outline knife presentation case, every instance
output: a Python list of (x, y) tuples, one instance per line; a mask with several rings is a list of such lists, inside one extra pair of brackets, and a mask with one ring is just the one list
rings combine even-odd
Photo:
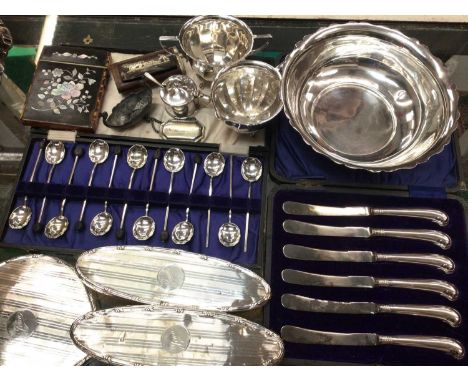
[[(415, 335), (452, 337), (468, 347), (468, 286), (466, 282), (468, 275), (468, 262), (466, 214), (462, 200), (455, 195), (461, 176), (458, 159), (458, 141), (455, 133), (450, 144), (440, 153), (412, 169), (385, 173), (374, 173), (346, 168), (313, 151), (290, 125), (285, 115), (281, 114), (276, 128), (271, 136), (270, 169), (275, 186), (268, 197), (266, 252), (266, 278), (272, 289), (272, 298), (265, 312), (265, 325), (279, 334), (283, 325), (291, 325), (314, 330), (343, 333), (376, 333), (382, 335)], [(468, 357), (458, 360), (440, 351), (400, 346), (340, 346), (291, 343), (285, 340), (285, 364), (369, 364), (392, 365), (468, 365)], [(346, 302), (372, 302), (382, 304), (421, 304), (450, 306), (459, 311), (463, 319), (461, 326), (454, 328), (441, 321), (429, 318), (395, 314), (341, 314), (298, 311), (284, 308), (281, 303), (281, 297), (285, 292), (316, 299)], [(458, 299), (452, 302), (435, 293), (395, 288), (358, 288), (305, 286), (286, 283), (281, 279), (281, 271), (288, 268), (311, 273), (340, 276), (369, 276), (398, 279), (439, 279), (453, 283), (460, 290)], [(339, 251), (364, 250), (380, 253), (436, 253), (450, 257), (455, 263), (456, 271), (449, 275), (430, 266), (390, 262), (361, 263), (357, 262), (308, 261), (285, 258), (282, 247), (287, 244), (295, 244), (309, 247)], [(287, 219), (332, 226), (355, 226), (379, 228), (424, 229), (439, 230), (448, 234), (453, 242), (447, 251), (433, 244), (424, 241), (381, 237), (364, 238), (354, 237), (309, 236), (286, 233), (281, 224)], [(336, 207), (363, 206), (385, 208), (428, 208), (439, 209), (447, 213), (450, 220), (448, 226), (442, 227), (428, 220), (390, 216), (307, 216), (289, 215), (283, 212), (282, 203), (289, 201)]]

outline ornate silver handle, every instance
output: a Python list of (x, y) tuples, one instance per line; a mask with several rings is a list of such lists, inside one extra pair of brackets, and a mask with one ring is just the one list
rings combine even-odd
[(374, 253), (374, 261), (385, 262), (395, 262), (416, 264), (423, 265), (431, 266), (439, 269), (446, 273), (453, 273), (455, 269), (455, 264), (452, 259), (442, 255), (434, 254), (414, 254), (410, 253), (394, 254), (382, 254)]
[(269, 43), (269, 39), (272, 39), (272, 35), (270, 34), (263, 34), (261, 35), (255, 35), (253, 36), (254, 40), (259, 39), (264, 39), (268, 40), (266, 41), (261, 45), (257, 48), (254, 48), (251, 52), (251, 54), (262, 50), (266, 47), (267, 47)]
[(460, 325), (462, 320), (460, 313), (456, 310), (450, 307), (439, 305), (377, 305), (377, 313), (387, 313), (409, 315), (419, 316), (437, 319), (443, 321), (453, 327), (456, 327)]
[(177, 36), (160, 36), (159, 39), (160, 45), (163, 49), (167, 49), (168, 48), (165, 44), (164, 46), (164, 42), (174, 42), (179, 43), (179, 40)]
[(440, 247), (445, 250), (450, 248), (451, 244), (451, 240), (449, 236), (442, 232), (434, 230), (414, 229), (415, 230), (405, 229), (378, 229), (370, 228), (370, 236), (380, 236), (401, 238), (406, 239), (421, 240), (430, 242)]
[(448, 282), (442, 280), (428, 279), (386, 279), (374, 278), (376, 286), (381, 287), (389, 287), (411, 289), (437, 293), (451, 301), (457, 300), (459, 292), (457, 288), (452, 284)]
[(461, 359), (464, 358), (465, 352), (463, 345), (455, 339), (444, 337), (411, 336), (384, 336), (378, 335), (378, 345), (397, 345), (431, 349), (445, 352), (457, 359)]
[(370, 208), (369, 210), (371, 215), (381, 215), (392, 216), (409, 217), (425, 219), (431, 220), (441, 226), (447, 225), (449, 221), (448, 215), (444, 212), (439, 210), (431, 209), (390, 209)]

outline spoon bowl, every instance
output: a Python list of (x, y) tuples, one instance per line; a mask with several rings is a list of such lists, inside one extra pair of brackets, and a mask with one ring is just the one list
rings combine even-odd
[(175, 148), (171, 148), (165, 152), (163, 163), (165, 168), (168, 172), (169, 172), (173, 173), (178, 172), (183, 168), (185, 160), (185, 156), (181, 149)]
[(180, 245), (188, 243), (192, 238), (194, 233), (194, 228), (193, 224), (189, 221), (182, 221), (178, 223), (177, 223), (172, 232), (172, 241), (176, 244)]
[(249, 157), (244, 160), (241, 167), (241, 174), (244, 180), (248, 182), (254, 182), (258, 181), (262, 174), (262, 164), (260, 160), (256, 158), (252, 157)]
[(204, 169), (207, 175), (211, 177), (215, 177), (220, 175), (223, 171), (225, 164), (225, 160), (223, 155), (218, 152), (212, 152), (205, 158), (204, 163)]
[(145, 164), (147, 159), (148, 154), (146, 149), (144, 146), (140, 145), (134, 145), (128, 150), (127, 157), (127, 162), (130, 167), (135, 170), (138, 169), (142, 168)]
[(113, 218), (111, 214), (106, 211), (103, 211), (94, 216), (90, 226), (90, 232), (95, 236), (102, 236), (109, 232), (112, 226), (113, 222)]
[(11, 213), (9, 219), (9, 227), (13, 229), (20, 229), (24, 228), (28, 224), (31, 219), (32, 213), (32, 211), (30, 207), (26, 205), (22, 205), (15, 208)]
[(133, 234), (134, 238), (141, 241), (146, 240), (151, 237), (152, 237), (155, 231), (155, 222), (153, 218), (149, 216), (141, 216), (134, 222), (133, 229)]
[(47, 238), (52, 239), (56, 239), (62, 236), (66, 231), (69, 225), (69, 221), (67, 217), (63, 215), (58, 215), (60, 216), (53, 217), (46, 225), (44, 233)]
[(235, 224), (231, 222), (223, 224), (220, 228), (218, 232), (218, 238), (221, 244), (226, 247), (233, 247), (239, 243), (241, 237), (241, 233), (239, 227)]
[(45, 154), (45, 159), (47, 163), (54, 165), (58, 164), (64, 159), (65, 153), (65, 148), (63, 142), (59, 141), (50, 141), (46, 147)]
[(107, 142), (103, 140), (99, 139), (97, 139), (92, 142), (89, 147), (88, 155), (91, 162), (95, 164), (100, 164), (104, 163), (107, 159), (109, 154), (109, 146)]

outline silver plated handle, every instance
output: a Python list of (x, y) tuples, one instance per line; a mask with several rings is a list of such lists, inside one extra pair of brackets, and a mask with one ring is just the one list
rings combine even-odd
[(390, 305), (377, 305), (377, 313), (385, 313), (409, 315), (431, 318), (440, 320), (448, 324), (453, 327), (456, 327), (460, 326), (462, 319), (460, 313), (453, 308), (441, 305), (399, 305), (394, 304)]
[(159, 39), (160, 46), (164, 49), (166, 49), (167, 51), (168, 46), (164, 45), (164, 42), (174, 42), (179, 43), (179, 40), (177, 36), (160, 36)]
[(251, 52), (251, 54), (262, 50), (268, 46), (270, 41), (268, 40), (272, 39), (273, 36), (270, 34), (262, 34), (260, 35), (255, 35), (253, 36), (254, 40), (266, 39), (268, 41), (266, 41), (261, 45), (257, 48), (254, 48)]
[(379, 287), (388, 287), (409, 289), (418, 290), (436, 293), (446, 298), (451, 301), (457, 300), (459, 292), (457, 288), (452, 284), (448, 282), (442, 280), (428, 279), (388, 279), (374, 278), (375, 285)]
[(419, 209), (415, 208), (409, 209), (390, 209), (370, 208), (369, 210), (371, 215), (378, 215), (393, 216), (406, 217), (426, 219), (430, 220), (436, 223), (441, 226), (447, 225), (449, 221), (448, 215), (444, 212), (439, 210), (433, 209)]
[(463, 345), (455, 339), (444, 337), (411, 336), (384, 336), (378, 335), (378, 345), (395, 345), (415, 347), (441, 351), (446, 353), (457, 359), (462, 359), (465, 355), (465, 351)]
[(380, 254), (374, 253), (374, 260), (380, 262), (392, 262), (409, 263), (414, 264), (431, 266), (441, 270), (448, 274), (454, 272), (455, 268), (455, 264), (452, 259), (451, 259), (446, 256), (435, 254), (418, 254), (414, 253), (390, 254)]
[(449, 249), (451, 245), (451, 238), (446, 234), (442, 232), (434, 230), (414, 229), (415, 230), (405, 229), (376, 229), (372, 228), (370, 231), (370, 236), (377, 236), (392, 237), (406, 239), (420, 240), (430, 242), (436, 245), (445, 250)]

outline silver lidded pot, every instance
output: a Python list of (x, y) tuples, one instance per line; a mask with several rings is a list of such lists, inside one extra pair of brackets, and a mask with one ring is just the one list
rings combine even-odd
[(265, 47), (268, 43), (268, 41), (258, 48), (254, 50), (254, 39), (269, 39), (273, 36), (269, 34), (261, 35), (254, 35), (246, 23), (236, 18), (229, 16), (198, 16), (187, 21), (182, 27), (178, 36), (160, 36), (159, 40), (162, 47), (165, 48), (164, 42), (178, 42), (186, 56), (190, 59), (193, 68), (201, 78), (211, 82), (219, 71), (223, 68), (242, 60), (255, 50), (259, 50)]
[(186, 118), (193, 115), (198, 106), (198, 102), (197, 101), (199, 92), (197, 86), (193, 80), (187, 76), (183, 75), (175, 75), (166, 79), (159, 90), (161, 99), (164, 103), (165, 109), (170, 115), (176, 118)]

